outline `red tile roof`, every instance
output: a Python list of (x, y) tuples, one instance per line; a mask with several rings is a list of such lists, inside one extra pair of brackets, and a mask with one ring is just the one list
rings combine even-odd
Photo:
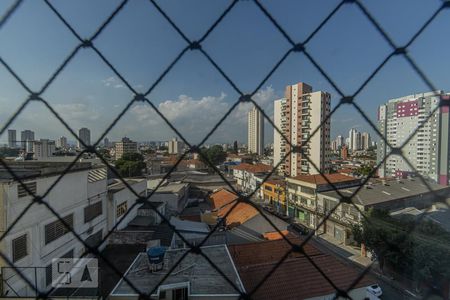
[(287, 230), (283, 230), (282, 229), (281, 234), (277, 231), (269, 232), (264, 233), (263, 235), (264, 239), (269, 240), (279, 240), (283, 238), (283, 236), (287, 236), (289, 233), (289, 231)]
[(239, 198), (236, 194), (225, 189), (221, 189), (215, 192), (210, 195), (210, 199), (212, 203), (213, 210), (217, 210), (217, 216), (223, 218), (232, 208), (232, 210), (226, 217), (225, 224), (229, 226), (242, 224), (259, 214), (258, 210), (249, 204), (244, 203), (240, 203), (235, 206), (235, 201)]
[(292, 177), (293, 179), (318, 185), (324, 184), (328, 184), (328, 181), (332, 183), (338, 183), (358, 180), (353, 177), (352, 177), (337, 173), (332, 173), (334, 174), (328, 174), (320, 175), (322, 174), (312, 175), (299, 175), (295, 177)]
[(254, 164), (242, 163), (234, 167), (233, 168), (233, 169), (238, 170), (243, 170), (252, 173), (262, 173), (269, 172), (272, 170), (272, 166), (263, 164)]
[[(219, 209), (218, 213), (218, 217), (226, 217), (225, 223), (228, 226), (237, 226), (246, 222), (254, 217), (259, 214), (258, 210), (252, 206), (248, 204), (244, 203), (239, 203), (235, 207), (233, 202)], [(231, 208), (233, 210), (226, 216), (226, 215)]]
[[(252, 297), (256, 299), (302, 299), (327, 295), (335, 293), (335, 289), (333, 287), (303, 254), (297, 253), (291, 253), (287, 258), (268, 278), (258, 289)], [(275, 266), (284, 254), (291, 249), (290, 245), (284, 240), (276, 240), (256, 243), (228, 246), (243, 283), (247, 292), (251, 292)], [(311, 259), (328, 277), (339, 289), (347, 289), (359, 275), (359, 271), (343, 263), (333, 256), (324, 253), (308, 243), (304, 247), (306, 253)], [(367, 286), (376, 282), (365, 275), (355, 288)], [(301, 239), (290, 239), (297, 244), (301, 243)]]
[(209, 196), (212, 204), (212, 208), (214, 209), (218, 209), (224, 206), (225, 205), (230, 203), (237, 199), (239, 197), (234, 193), (223, 188), (219, 190), (214, 192)]

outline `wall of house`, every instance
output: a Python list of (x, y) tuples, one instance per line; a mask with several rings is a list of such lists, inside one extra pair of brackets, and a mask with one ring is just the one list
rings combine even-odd
[[(44, 205), (35, 203), (27, 212), (12, 228), (4, 240), (4, 254), (12, 260), (12, 240), (27, 233), (27, 256), (14, 263), (31, 282), (36, 282), (39, 289), (43, 290), (47, 289), (45, 274), (45, 267), (51, 264), (52, 259), (61, 257), (69, 251), (73, 249), (74, 256), (79, 257), (84, 253), (85, 247), (71, 232), (45, 245), (45, 226), (58, 219)], [(92, 185), (88, 184), (88, 170), (84, 170), (66, 174), (44, 199), (62, 218), (73, 213), (73, 230), (79, 235), (82, 240), (86, 240), (90, 235), (99, 231), (106, 232), (106, 180)], [(18, 183), (14, 182), (6, 186), (4, 195), (6, 200), (4, 206), (7, 216), (5, 224), (9, 227), (19, 217), (21, 213), (32, 200), (32, 196), (18, 197)], [(2, 277), (22, 296), (34, 296), (34, 291), (11, 269), (6, 269)], [(97, 217), (88, 223), (84, 223), (84, 208), (91, 203), (101, 201), (103, 205), (103, 214)], [(39, 178), (30, 181), (37, 181), (37, 195), (44, 195), (47, 190), (57, 179), (59, 175)]]
[[(141, 204), (133, 206), (136, 202), (137, 198), (134, 193), (125, 187), (121, 190), (111, 194), (108, 201), (108, 230), (112, 230), (117, 223), (120, 224), (114, 230), (120, 230), (126, 227), (130, 221), (134, 219), (137, 215), (137, 211)], [(130, 185), (137, 194), (144, 196), (147, 188), (147, 182), (143, 180)], [(124, 207), (126, 202), (126, 211), (122, 214), (118, 215), (117, 211), (118, 205)], [(127, 211), (132, 210), (129, 212)]]

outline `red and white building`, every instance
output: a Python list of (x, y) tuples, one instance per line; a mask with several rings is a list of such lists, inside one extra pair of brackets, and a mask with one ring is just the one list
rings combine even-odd
[[(389, 100), (386, 104), (379, 107), (378, 114), (378, 121), (379, 129), (389, 144), (395, 147), (401, 147), (408, 138), (413, 135), (410, 141), (402, 148), (403, 154), (409, 161), (412, 167), (399, 155), (389, 156), (379, 169), (379, 177), (404, 177), (416, 171), (423, 176), (443, 185), (448, 185), (449, 179), (449, 130), (450, 126), (449, 111), (449, 106), (440, 105), (440, 101), (450, 101), (450, 96), (441, 90), (433, 92), (421, 93)], [(391, 150), (382, 139), (378, 148), (378, 163), (385, 157)], [(421, 123), (425, 123), (419, 130), (418, 128)]]

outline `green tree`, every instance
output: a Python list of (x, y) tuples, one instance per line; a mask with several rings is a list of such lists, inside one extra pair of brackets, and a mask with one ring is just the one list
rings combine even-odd
[(108, 149), (99, 149), (97, 150), (100, 155), (107, 160), (111, 159), (111, 157), (110, 153)]
[[(200, 155), (200, 159), (206, 164), (208, 164), (207, 160), (210, 160), (209, 161), (215, 166), (220, 164), (224, 162), (226, 158), (226, 153), (221, 145), (214, 145), (208, 149), (204, 147), (200, 149), (202, 155)], [(207, 161), (205, 158), (206, 157)]]
[(122, 157), (115, 162), (115, 166), (117, 170), (121, 176), (126, 177), (141, 176), (142, 174), (142, 170), (145, 169), (146, 165), (141, 154), (137, 153), (125, 153)]
[(416, 224), (416, 220), (409, 218), (396, 219), (391, 217), (387, 211), (371, 209), (368, 213), (360, 226), (355, 225), (352, 230), (355, 240), (360, 243), (364, 243), (367, 249), (375, 255), (379, 262), (381, 271), (386, 264), (398, 273), (403, 275), (416, 282), (417, 286), (422, 282), (439, 282), (445, 278), (450, 278), (450, 238), (450, 234), (437, 224), (426, 219)]
[(374, 168), (373, 166), (369, 165), (362, 165), (356, 171), (355, 170), (356, 174), (363, 176), (369, 176), (372, 172)]

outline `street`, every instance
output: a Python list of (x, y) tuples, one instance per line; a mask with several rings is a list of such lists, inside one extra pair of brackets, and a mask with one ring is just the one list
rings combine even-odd
[[(383, 277), (377, 273), (373, 269), (369, 273), (369, 277), (374, 279), (380, 286), (384, 294), (379, 298), (384, 299), (399, 299), (403, 300), (410, 299), (418, 299), (409, 294), (405, 289), (401, 288), (397, 282), (391, 279)], [(332, 253), (341, 258), (344, 263), (350, 264), (359, 269), (362, 273), (365, 267), (349, 259), (354, 254), (347, 251), (319, 237), (315, 236), (308, 242), (325, 252)]]

